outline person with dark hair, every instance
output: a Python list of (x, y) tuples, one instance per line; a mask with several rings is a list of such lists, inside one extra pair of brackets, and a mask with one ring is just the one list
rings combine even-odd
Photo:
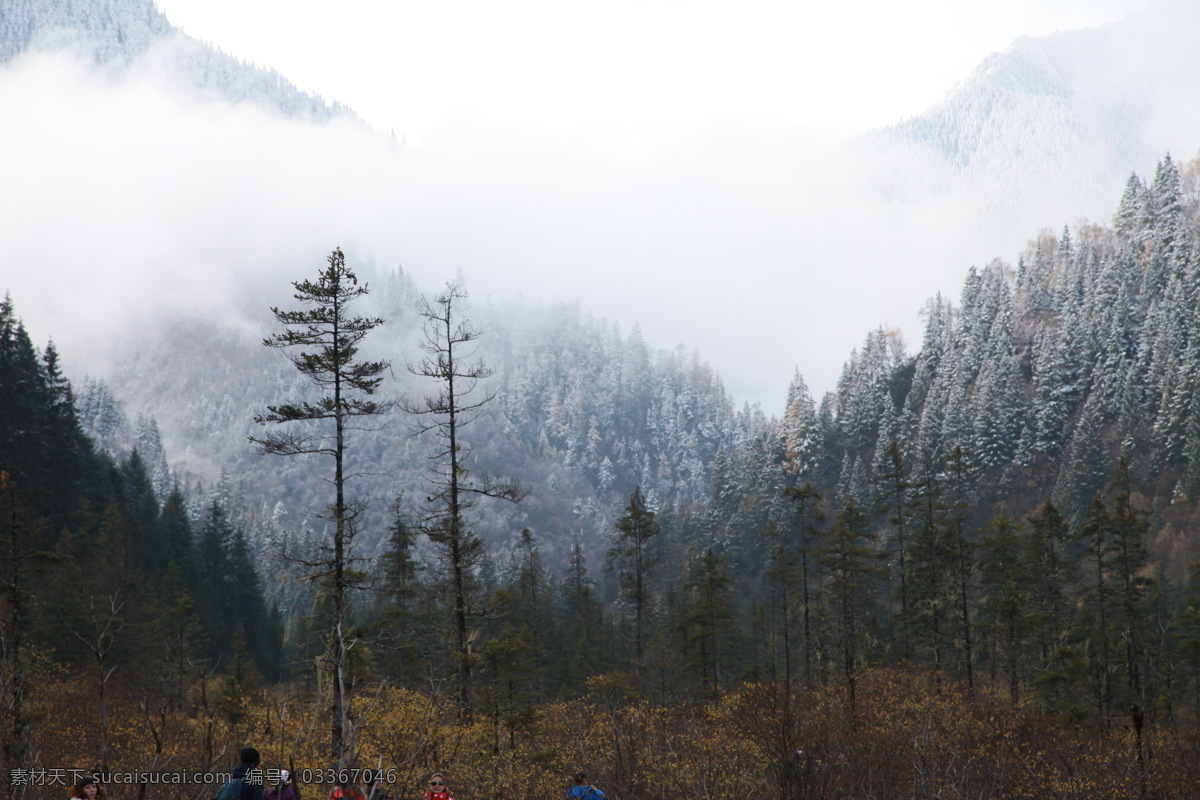
[(264, 790), (262, 773), (258, 768), (261, 759), (258, 750), (252, 747), (246, 747), (240, 751), (240, 763), (232, 769), (231, 780), (224, 785), (214, 797), (214, 800), (264, 800)]
[(584, 771), (579, 771), (574, 776), (574, 785), (567, 791), (566, 800), (602, 800), (606, 797), (603, 792), (588, 782), (588, 776)]
[(378, 778), (373, 782), (368, 795), (367, 800), (391, 800), (385, 784), (382, 778)]
[(454, 800), (449, 793), (448, 782), (442, 772), (436, 772), (430, 775), (428, 789), (424, 796), (424, 800)]
[(107, 796), (107, 792), (98, 782), (94, 776), (81, 776), (73, 788), (70, 796), (71, 800), (106, 800)]

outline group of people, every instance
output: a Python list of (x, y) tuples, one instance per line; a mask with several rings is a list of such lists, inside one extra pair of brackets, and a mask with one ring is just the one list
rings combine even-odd
[[(260, 764), (260, 755), (256, 748), (248, 747), (241, 750), (239, 763), (232, 771), (230, 781), (222, 786), (213, 800), (297, 800), (295, 777), (286, 770), (279, 770), (279, 779), (273, 786), (264, 787), (263, 783), (252, 779), (251, 774)], [(328, 800), (391, 800), (381, 779), (376, 781), (365, 798), (352, 784), (335, 783)], [(574, 783), (563, 800), (605, 800), (604, 793), (588, 782), (587, 773), (579, 772), (574, 775)], [(70, 796), (71, 800), (107, 800), (107, 792), (94, 776), (84, 776), (75, 785)], [(436, 771), (429, 778), (428, 787), (423, 800), (453, 800), (445, 774)]]

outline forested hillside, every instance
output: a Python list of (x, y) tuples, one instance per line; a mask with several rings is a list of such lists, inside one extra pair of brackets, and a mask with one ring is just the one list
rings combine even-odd
[(1159, 164), (1151, 181), (1131, 176), (1111, 228), (1094, 225), (1039, 234), (1013, 266), (999, 261), (969, 272), (957, 307), (939, 297), (929, 303), (921, 351), (907, 359), (884, 331), (873, 332), (847, 362), (831, 409), (816, 410), (798, 378), (793, 387), (782, 431), (794, 475), (823, 485), (838, 496), (871, 497), (874, 474), (888, 469), (881, 454), (897, 444), (916, 483), (938, 475), (957, 449), (971, 468), (983, 502), (1003, 502), (1018, 516), (1050, 496), (1069, 518), (1077, 521), (1111, 476), (1119, 458), (1128, 462), (1137, 488), (1160, 509), (1195, 495), (1198, 422), (1191, 402), (1197, 346), (1193, 335), (1198, 285), (1197, 247), (1198, 166), (1194, 161), (1181, 170), (1169, 156)]
[[(799, 373), (793, 376), (783, 420), (735, 411), (717, 376), (694, 353), (653, 351), (636, 330), (627, 335), (575, 306), (459, 305), (480, 333), (478, 355), (495, 373), (485, 376), (478, 414), (463, 429), (465, 475), (490, 473), (525, 484), (525, 498), (465, 510), (465, 563), (448, 550), (425, 473), (430, 435), (412, 435), (400, 413), (378, 430), (352, 432), (353, 486), (374, 497), (350, 556), (350, 728), (359, 732), (332, 753), (336, 766), (378, 763), (385, 756), (414, 769), (456, 766), (474, 793), (486, 782), (513, 786), (587, 762), (622, 798), (653, 795), (654, 771), (629, 758), (681, 741), (678, 725), (698, 733), (669, 775), (687, 796), (701, 791), (684, 778), (715, 753), (709, 725), (736, 725), (756, 747), (744, 755), (768, 773), (779, 798), (864, 790), (871, 783), (855, 764), (832, 756), (878, 745), (884, 764), (905, 764), (914, 745), (901, 731), (942, 708), (945, 742), (980, 736), (920, 779), (982, 796), (1188, 796), (1200, 695), (1196, 492), (1200, 489), (1200, 341), (1194, 335), (1200, 297), (1200, 164), (1163, 159), (1149, 180), (1131, 176), (1113, 223), (1042, 231), (1012, 265), (970, 268), (958, 304), (935, 297), (919, 351), (908, 353), (896, 332), (873, 331), (851, 352), (836, 390), (817, 401)], [(270, 757), (320, 767), (328, 685), (328, 487), (319, 462), (255, 454), (246, 435), (260, 435), (252, 417), (270, 403), (311, 396), (312, 386), (257, 331), (183, 322), (136, 349), (109, 383), (89, 379), (77, 399), (51, 344), (39, 355), (7, 298), (0, 311), (5, 764), (51, 765), (56, 758), (107, 768), (159, 768), (169, 762), (205, 770), (221, 760), (219, 749), (246, 741), (273, 742)], [(419, 291), (400, 270), (363, 272), (362, 311), (380, 315), (363, 354), (394, 360), (388, 392), (419, 397), (431, 388), (404, 369), (426, 318)], [(553, 740), (557, 714), (603, 715), (614, 748)], [(1088, 744), (1090, 779), (1020, 753), (1050, 736), (1061, 753)], [(421, 707), (459, 722), (404, 739), (421, 756), (390, 749), (386, 727), (410, 725)], [(64, 736), (56, 697), (90, 697), (89, 730)], [(658, 718), (678, 733), (661, 741), (637, 738), (638, 719)], [(975, 751), (979, 741), (1009, 736), (1017, 750)], [(736, 796), (734, 776), (711, 773), (723, 796)], [(907, 708), (895, 695), (927, 693), (923, 711)], [(919, 779), (897, 766), (897, 787)], [(816, 708), (827, 724), (803, 721)]]
[[(715, 454), (765, 428), (765, 419), (748, 410), (737, 416), (718, 376), (695, 353), (654, 351), (635, 329), (630, 335), (572, 305), (540, 307), (520, 305), (467, 306), (469, 319), (481, 330), (480, 355), (496, 373), (483, 388), (497, 396), (464, 433), (478, 472), (519, 478), (529, 495), (520, 506), (480, 506), (476, 526), (501, 553), (514, 547), (519, 531), (529, 526), (543, 539), (554, 564), (565, 565), (573, 538), (579, 537), (593, 557), (601, 554), (616, 511), (639, 484), (653, 503), (699, 502), (707, 498)], [(321, 476), (300, 460), (262, 458), (245, 439), (260, 432), (252, 418), (270, 403), (309, 391), (285, 357), (260, 346), (269, 324), (257, 330), (191, 319), (139, 336), (110, 377), (85, 391), (85, 420), (97, 420), (93, 432), (114, 454), (128, 451), (136, 425), (110, 421), (126, 413), (103, 399), (122, 398), (124, 406), (157, 429), (181, 479), (200, 498), (215, 490), (255, 516), (282, 514), (284, 523), (297, 527), (323, 506)], [(412, 420), (395, 413), (352, 442), (349, 458), (372, 468), (355, 482), (354, 494), (370, 502), (371, 525), (363, 532), (366, 551), (375, 553), (383, 537), (384, 515), (398, 492), (419, 493), (432, 439), (412, 434)], [(364, 344), (367, 351), (394, 363), (381, 393), (390, 397), (418, 397), (432, 390), (404, 368), (415, 359), (420, 323), (415, 308), (419, 292), (402, 270), (363, 272), (371, 291), (363, 304), (385, 322)], [(142, 450), (155, 438), (142, 436)]]

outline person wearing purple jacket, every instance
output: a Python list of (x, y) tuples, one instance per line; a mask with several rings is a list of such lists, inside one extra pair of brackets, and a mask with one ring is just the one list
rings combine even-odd
[(296, 800), (296, 794), (291, 781), (291, 776), (288, 770), (280, 770), (280, 780), (277, 784), (266, 791), (264, 795), (264, 800)]

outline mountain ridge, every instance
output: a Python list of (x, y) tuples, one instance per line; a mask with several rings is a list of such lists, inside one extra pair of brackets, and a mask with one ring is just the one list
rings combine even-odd
[(1191, 4), (1161, 0), (1116, 22), (1039, 37), (1019, 37), (1004, 51), (991, 54), (925, 111), (869, 134), (866, 140), (887, 150), (915, 151), (923, 164), (936, 164), (946, 172), (934, 187), (980, 186), (985, 210), (1012, 214), (1024, 206), (1036, 205), (1038, 195), (1053, 194), (1063, 208), (1096, 209), (1096, 197), (1112, 197), (1136, 165), (1153, 162), (1167, 152), (1184, 155), (1197, 145), (1180, 135), (1190, 127), (1163, 125), (1163, 116), (1179, 112), (1186, 121), (1196, 117), (1182, 108), (1200, 100), (1200, 62), (1187, 58), (1188, 32), (1200, 25), (1200, 9)]
[(235, 103), (247, 101), (274, 108), (287, 116), (316, 120), (326, 120), (341, 117), (359, 119), (353, 111), (337, 102), (328, 102), (318, 95), (301, 90), (276, 71), (241, 61), (175, 28), (152, 0), (91, 0), (85, 4), (68, 0), (0, 0), (0, 64), (5, 64), (26, 53), (71, 50), (83, 55), (96, 65), (124, 71), (148, 55), (156, 47), (167, 45), (166, 65), (199, 92), (215, 92)]

